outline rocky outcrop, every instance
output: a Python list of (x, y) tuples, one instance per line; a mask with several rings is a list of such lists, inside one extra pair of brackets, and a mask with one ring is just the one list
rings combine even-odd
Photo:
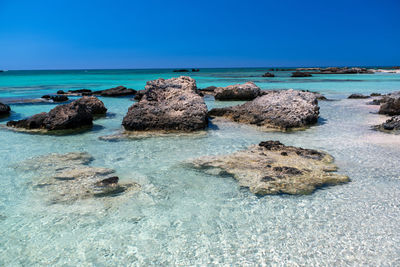
[(365, 99), (371, 97), (369, 96), (357, 93), (354, 94), (352, 94), (347, 98), (350, 99)]
[(314, 72), (310, 72), (313, 74), (371, 74), (375, 72), (365, 68), (354, 67), (350, 68), (346, 67), (327, 67), (329, 68), (319, 69), (321, 70)]
[(128, 112), (124, 118), (122, 124), (126, 130), (133, 131), (157, 131), (161, 130), (170, 131), (193, 131), (206, 128), (208, 123), (207, 118), (207, 107), (203, 98), (196, 93), (196, 84), (195, 80), (189, 77), (181, 76), (183, 77), (168, 79), (159, 79), (147, 82), (144, 94), (140, 101), (134, 104), (129, 108)]
[(262, 77), (275, 77), (275, 75), (271, 73), (267, 72), (263, 74)]
[(375, 126), (376, 129), (384, 131), (400, 131), (400, 115), (398, 115), (392, 117), (385, 122), (380, 125)]
[(260, 88), (252, 82), (247, 82), (243, 84), (240, 84), (232, 85), (225, 87), (219, 87), (214, 90), (214, 96), (216, 100), (252, 100), (256, 98), (256, 97), (260, 95)]
[(47, 113), (45, 112), (34, 115), (26, 119), (15, 121), (9, 121), (6, 126), (17, 128), (23, 128), (29, 130), (44, 130), (48, 131), (61, 130), (75, 129), (90, 126), (92, 125), (93, 115), (104, 114), (107, 110), (101, 101), (94, 97), (83, 97), (69, 104), (60, 105), (51, 110)]
[(94, 95), (99, 95), (105, 97), (113, 97), (126, 96), (130, 96), (135, 95), (137, 91), (133, 89), (127, 88), (123, 86), (119, 86), (117, 87), (104, 90), (98, 91), (93, 92)]
[(93, 167), (89, 165), (94, 159), (88, 153), (82, 152), (74, 152), (65, 154), (51, 154), (37, 157), (22, 162), (17, 165), (15, 170), (24, 172), (28, 171), (34, 173), (37, 177), (33, 182), (33, 187), (38, 194), (43, 198), (52, 203), (70, 203), (79, 200), (91, 198), (99, 198), (116, 197), (131, 192), (135, 192), (139, 190), (140, 186), (135, 183), (119, 183), (119, 177), (115, 175), (115, 171), (111, 169), (99, 167)]
[(52, 100), (54, 102), (64, 102), (69, 100), (67, 96), (61, 95), (43, 95), (41, 98), (48, 100)]
[(250, 147), (246, 150), (236, 152), (228, 155), (216, 156), (209, 156), (196, 159), (188, 163), (193, 167), (214, 175), (231, 175), (237, 180), (240, 186), (248, 188), (253, 193), (258, 195), (277, 194), (309, 194), (318, 188), (325, 186), (334, 185), (349, 182), (349, 177), (333, 173), (338, 169), (333, 163), (333, 157), (326, 153), (321, 151), (290, 146), (286, 146), (278, 141), (267, 141)]
[(303, 72), (297, 71), (295, 72), (293, 72), (291, 77), (312, 77), (311, 73), (307, 72)]
[(173, 72), (189, 72), (189, 70), (185, 69), (177, 69), (173, 70)]
[(241, 105), (223, 108), (215, 108), (210, 111), (208, 115), (215, 117), (224, 117), (237, 122), (245, 123), (270, 128), (276, 128), (284, 130), (292, 128), (301, 128), (316, 123), (318, 119), (319, 112), (318, 102), (314, 93), (291, 90), (275, 91), (271, 91), (267, 94), (259, 97), (254, 100)]
[(11, 110), (11, 108), (7, 105), (0, 102), (0, 115), (1, 117), (6, 116), (8, 116), (10, 114)]
[(400, 92), (396, 92), (383, 96), (380, 100), (380, 105), (379, 114), (384, 114), (392, 116), (396, 115), (400, 115)]

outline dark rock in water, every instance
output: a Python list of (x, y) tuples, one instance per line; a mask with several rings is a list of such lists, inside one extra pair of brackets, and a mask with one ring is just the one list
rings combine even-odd
[(264, 73), (262, 77), (275, 77), (275, 75), (271, 73), (267, 72), (265, 73)]
[(100, 181), (95, 184), (98, 186), (107, 186), (115, 184), (117, 184), (119, 180), (119, 177), (115, 176), (112, 177), (108, 178), (107, 178)]
[(107, 110), (107, 109), (102, 101), (97, 98), (93, 96), (83, 96), (83, 97), (75, 101), (76, 102), (83, 105), (87, 107), (93, 115), (97, 115), (106, 114)]
[(192, 72), (199, 72), (201, 70), (197, 69), (192, 69)]
[(308, 92), (312, 93), (316, 96), (317, 100), (328, 100), (325, 96), (317, 92), (315, 92), (307, 90), (300, 90), (303, 92)]
[(207, 107), (203, 98), (196, 93), (196, 84), (195, 80), (189, 77), (182, 76), (182, 77), (165, 80), (159, 79), (147, 82), (146, 88), (143, 96), (139, 102), (135, 103), (129, 108), (128, 112), (124, 118), (122, 124), (126, 130), (133, 131), (142, 131), (163, 130), (167, 131), (171, 130), (176, 131), (193, 131), (206, 128), (208, 123), (207, 118)]
[(10, 114), (11, 110), (11, 108), (7, 105), (0, 102), (0, 116), (5, 116)]
[(145, 90), (139, 90), (138, 92), (137, 90), (135, 97), (134, 95), (134, 100), (138, 100), (136, 101), (142, 100), (140, 99), (144, 96)]
[(189, 72), (189, 70), (185, 69), (175, 69), (177, 70), (173, 70), (173, 72)]
[(93, 94), (99, 95), (105, 97), (113, 97), (126, 96), (135, 95), (137, 91), (136, 90), (127, 88), (123, 86), (119, 86), (117, 87), (104, 90), (98, 91), (93, 92)]
[(87, 106), (83, 105), (76, 101), (68, 104), (60, 105), (51, 110), (47, 113), (44, 112), (19, 121), (9, 121), (6, 125), (10, 127), (30, 129), (39, 129), (51, 131), (56, 130), (61, 130), (74, 129), (86, 126), (91, 126), (93, 118), (91, 111)]
[(307, 72), (303, 72), (298, 71), (294, 72), (293, 72), (291, 77), (311, 77), (313, 76), (309, 73)]
[(52, 102), (64, 102), (69, 100), (70, 99), (66, 96), (62, 95), (55, 95), (57, 96), (53, 96), (49, 97), (54, 101)]
[(356, 94), (352, 94), (347, 98), (350, 99), (365, 99), (370, 97), (371, 96), (367, 96), (362, 94), (354, 93)]
[(351, 68), (345, 67), (327, 67), (329, 68), (320, 69), (319, 71), (315, 72), (310, 72), (313, 74), (373, 74), (374, 72), (365, 68), (361, 68), (355, 67)]
[(215, 86), (211, 86), (201, 89), (200, 90), (204, 92), (214, 92), (217, 87)]
[(78, 89), (76, 90), (70, 90), (67, 92), (71, 93), (76, 94), (88, 93), (92, 93), (92, 90), (88, 89)]
[(51, 99), (51, 96), (49, 95), (44, 95), (40, 98), (47, 99)]
[(252, 100), (259, 96), (260, 94), (260, 88), (252, 82), (245, 82), (247, 83), (241, 84), (232, 85), (225, 87), (219, 87), (214, 90), (214, 96), (216, 100), (224, 101), (225, 100)]
[(398, 115), (392, 117), (385, 122), (380, 125), (374, 127), (377, 128), (375, 129), (386, 131), (400, 131), (400, 115)]
[(66, 94), (63, 90), (59, 90), (58, 89), (57, 94), (62, 95), (62, 94)]
[(373, 97), (380, 96), (383, 94), (377, 93), (371, 93), (370, 96)]
[(272, 91), (251, 101), (241, 105), (222, 108), (214, 108), (209, 112), (209, 116), (220, 117), (224, 117), (237, 122), (245, 123), (270, 128), (276, 128), (284, 130), (292, 128), (300, 128), (317, 123), (319, 112), (318, 102), (314, 93), (291, 90)]
[(394, 92), (396, 93), (389, 94), (383, 97), (380, 101), (381, 105), (379, 110), (379, 114), (384, 114), (392, 116), (396, 115), (400, 115), (400, 92)]
[(333, 157), (322, 151), (313, 150), (290, 146), (286, 146), (278, 141), (267, 141), (250, 147), (246, 150), (236, 152), (228, 155), (210, 156), (203, 157), (193, 160), (189, 164), (193, 167), (215, 175), (232, 175), (238, 182), (240, 186), (249, 188), (251, 192), (258, 195), (277, 194), (309, 194), (318, 188), (325, 186), (334, 185), (349, 182), (350, 179), (346, 176), (334, 173), (338, 169), (333, 163)]

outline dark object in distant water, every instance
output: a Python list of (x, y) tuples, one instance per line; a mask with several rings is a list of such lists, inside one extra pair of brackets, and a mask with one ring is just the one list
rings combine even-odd
[(189, 72), (189, 70), (185, 69), (175, 69), (177, 70), (173, 70), (173, 72)]
[(49, 95), (44, 95), (40, 98), (47, 99), (51, 99), (51, 96)]
[(67, 92), (71, 93), (76, 94), (88, 93), (92, 93), (92, 90), (88, 89), (79, 89), (77, 90), (70, 90)]
[(99, 95), (105, 97), (112, 97), (125, 96), (134, 95), (138, 92), (136, 90), (124, 87), (125, 86), (119, 86), (117, 87), (116, 87), (104, 90), (96, 91), (92, 93), (95, 95)]
[(383, 94), (377, 93), (371, 93), (370, 96), (373, 97), (380, 96)]
[(62, 90), (58, 90), (57, 93), (58, 94), (64, 94), (66, 93)]
[(201, 70), (197, 69), (192, 69), (192, 72), (199, 72)]
[(219, 87), (214, 90), (214, 95), (215, 99), (220, 101), (239, 100), (252, 100), (259, 96), (261, 91), (259, 87), (252, 82), (247, 82), (243, 84), (238, 84), (232, 85), (225, 87)]
[(305, 72), (295, 71), (297, 72), (293, 72), (291, 77), (312, 77), (312, 76), (309, 72)]
[(355, 93), (355, 94), (351, 94), (348, 98), (349, 99), (365, 99), (371, 97), (366, 95)]
[(54, 101), (52, 102), (64, 102), (69, 100), (67, 96), (61, 95), (49, 96), (51, 95), (43, 95), (41, 98), (45, 99), (50, 100), (50, 99)]
[(313, 74), (373, 74), (374, 72), (365, 68), (361, 68), (355, 67), (351, 68), (345, 67), (327, 67), (329, 68), (320, 69), (320, 71), (314, 72), (310, 72)]
[(10, 114), (11, 110), (11, 108), (7, 105), (0, 102), (0, 116), (6, 116)]
[(275, 75), (271, 73), (267, 72), (265, 73), (264, 73), (262, 77), (275, 77)]

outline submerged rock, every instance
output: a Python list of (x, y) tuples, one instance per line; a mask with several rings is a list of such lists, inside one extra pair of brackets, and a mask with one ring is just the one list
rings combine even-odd
[(260, 88), (252, 82), (247, 82), (243, 84), (240, 84), (232, 85), (225, 87), (219, 87), (214, 90), (214, 96), (216, 100), (252, 100), (256, 98), (256, 97), (260, 95)]
[(277, 194), (310, 194), (317, 188), (349, 182), (349, 177), (333, 173), (337, 168), (333, 163), (333, 157), (324, 152), (310, 149), (306, 149), (290, 146), (286, 146), (278, 141), (267, 141), (250, 147), (246, 150), (236, 152), (228, 155), (202, 157), (194, 160), (189, 164), (196, 168), (217, 175), (231, 175), (237, 180), (240, 186), (249, 188), (251, 192), (258, 195)]
[(11, 108), (7, 105), (0, 102), (0, 116), (6, 116), (10, 114), (11, 110)]
[(297, 72), (293, 72), (291, 77), (312, 77), (312, 76), (309, 72), (305, 72), (295, 71)]
[(275, 77), (275, 75), (271, 73), (267, 72), (263, 74), (262, 77)]
[(127, 88), (123, 86), (119, 86), (117, 87), (116, 87), (104, 90), (98, 91), (93, 92), (93, 94), (98, 95), (105, 97), (111, 97), (126, 96), (135, 95), (137, 91), (133, 89)]
[(398, 115), (392, 117), (385, 122), (380, 125), (375, 126), (375, 129), (383, 131), (400, 131), (400, 115)]
[(298, 91), (290, 89), (291, 90), (271, 91), (267, 94), (259, 97), (254, 100), (241, 105), (229, 107), (212, 109), (209, 113), (210, 116), (219, 117), (224, 117), (237, 122), (252, 124), (269, 128), (276, 128), (285, 130), (292, 128), (298, 128), (310, 125), (317, 122), (319, 114), (318, 102), (314, 93)]
[(371, 97), (369, 96), (357, 93), (354, 94), (352, 94), (347, 98), (350, 99), (365, 99)]
[(182, 77), (165, 80), (159, 79), (147, 82), (143, 96), (139, 102), (135, 103), (129, 108), (128, 112), (124, 118), (122, 124), (126, 130), (133, 131), (157, 131), (162, 130), (171, 131), (191, 131), (200, 130), (206, 128), (208, 123), (207, 118), (207, 107), (203, 98), (196, 93), (196, 84), (195, 80), (189, 77), (182, 76)]
[(173, 72), (189, 72), (189, 70), (185, 69), (177, 69), (173, 70)]
[(111, 169), (88, 166), (94, 159), (88, 153), (82, 152), (73, 152), (65, 154), (53, 154), (37, 157), (20, 163), (16, 168), (19, 171), (29, 171), (37, 174), (38, 179), (33, 182), (33, 188), (44, 198), (53, 203), (69, 203), (81, 199), (100, 197), (107, 197), (116, 196), (129, 191), (136, 191), (141, 187), (135, 183), (126, 183), (120, 184), (118, 177), (114, 175), (115, 171)]

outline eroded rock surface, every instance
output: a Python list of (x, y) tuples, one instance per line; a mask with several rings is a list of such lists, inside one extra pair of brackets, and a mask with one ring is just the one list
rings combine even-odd
[(349, 177), (335, 173), (338, 167), (333, 164), (333, 158), (328, 154), (324, 152), (310, 149), (306, 149), (290, 146), (286, 146), (278, 141), (267, 141), (252, 146), (246, 150), (236, 152), (228, 155), (216, 156), (209, 156), (196, 159), (189, 164), (193, 167), (215, 175), (231, 175), (237, 180), (240, 186), (249, 188), (251, 192), (258, 195), (277, 194), (310, 194), (316, 189), (325, 186), (334, 185), (349, 182)]
[(137, 91), (133, 89), (127, 88), (123, 86), (119, 86), (117, 87), (104, 90), (98, 91), (93, 92), (93, 94), (98, 95), (105, 97), (113, 97), (126, 96), (135, 95)]
[(316, 123), (318, 119), (319, 113), (318, 101), (314, 93), (298, 91), (290, 89), (291, 90), (274, 91), (270, 91), (266, 94), (255, 99), (254, 100), (241, 105), (223, 108), (214, 108), (209, 113), (210, 116), (219, 117), (224, 117), (234, 121), (244, 123), (270, 128), (287, 129), (304, 127)]
[(114, 175), (115, 171), (111, 169), (98, 167), (93, 167), (89, 165), (93, 160), (93, 157), (87, 153), (83, 152), (73, 152), (65, 154), (52, 154), (41, 156), (22, 162), (15, 167), (17, 171), (28, 172), (33, 172), (37, 175), (37, 179), (33, 181), (32, 185), (35, 191), (39, 193), (41, 197), (53, 203), (69, 203), (81, 199), (100, 197), (107, 197), (116, 196), (131, 191), (136, 191), (141, 187), (135, 183), (119, 183), (119, 178)]
[(384, 114), (392, 116), (396, 115), (400, 115), (400, 90), (399, 92), (395, 92), (384, 96), (379, 100), (380, 105), (379, 114)]
[(396, 132), (400, 131), (400, 115), (398, 115), (392, 117), (385, 122), (380, 125), (375, 126), (376, 129), (383, 131), (389, 131)]
[(260, 95), (260, 88), (252, 82), (247, 82), (243, 84), (240, 84), (232, 85), (225, 87), (219, 87), (214, 90), (214, 96), (216, 100), (252, 100), (256, 98), (256, 97)]
[(207, 107), (202, 97), (197, 94), (196, 89), (197, 89), (195, 80), (189, 77), (181, 76), (183, 77), (168, 79), (159, 79), (147, 82), (142, 98), (131, 106), (123, 120), (122, 124), (126, 130), (133, 131), (185, 131), (191, 131), (200, 130), (206, 128), (208, 123), (207, 118)]
[(97, 115), (106, 114), (107, 110), (107, 109), (102, 101), (95, 97), (91, 96), (83, 96), (83, 97), (75, 101), (78, 102), (80, 104), (85, 105), (90, 111), (93, 115)]

